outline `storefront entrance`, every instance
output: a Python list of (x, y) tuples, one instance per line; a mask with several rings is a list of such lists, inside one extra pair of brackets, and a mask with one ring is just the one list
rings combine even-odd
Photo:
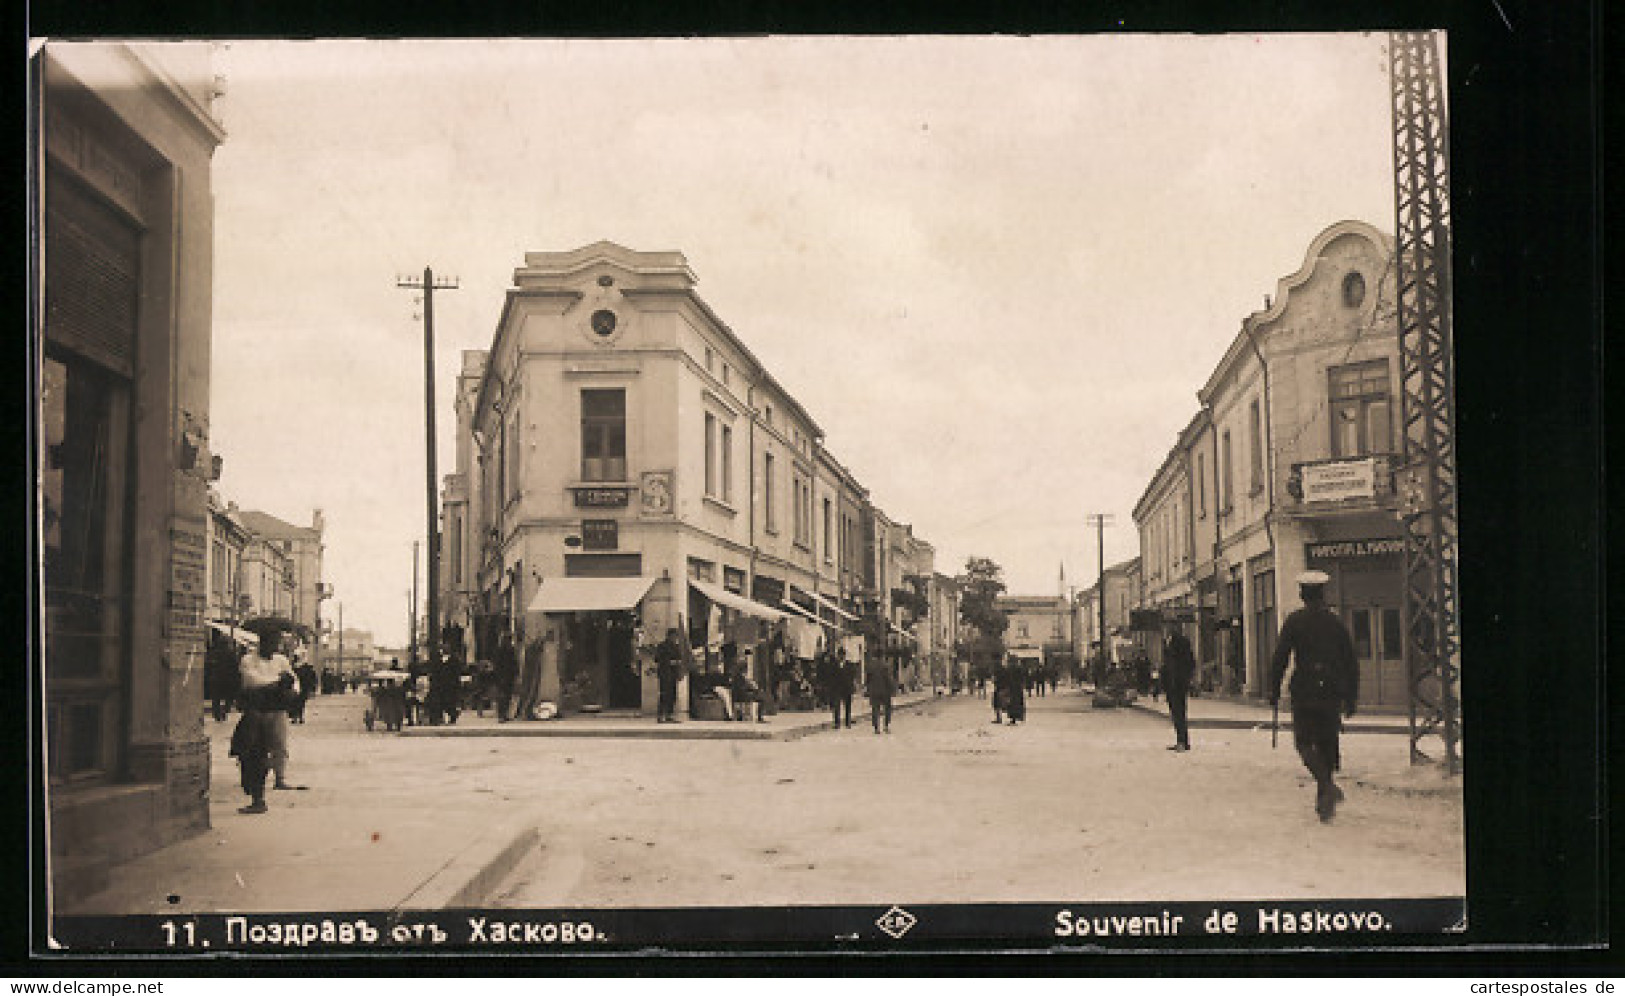
[(1399, 607), (1367, 604), (1345, 606), (1341, 612), (1351, 634), (1360, 669), (1360, 698), (1363, 703), (1384, 706), (1398, 706), (1406, 704), (1409, 696), (1403, 653), (1403, 632)]
[(642, 704), (642, 684), (633, 650), (633, 625), (630, 612), (582, 612), (564, 621), (564, 663), (560, 680), (576, 703), (614, 709), (639, 709)]

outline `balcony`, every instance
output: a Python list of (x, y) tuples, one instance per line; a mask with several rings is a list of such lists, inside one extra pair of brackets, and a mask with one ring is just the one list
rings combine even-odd
[(1313, 514), (1346, 510), (1355, 511), (1392, 507), (1395, 496), (1395, 467), (1399, 461), (1395, 454), (1378, 453), (1356, 457), (1297, 462), (1292, 465), (1285, 487), (1287, 498), (1283, 508), (1290, 514)]

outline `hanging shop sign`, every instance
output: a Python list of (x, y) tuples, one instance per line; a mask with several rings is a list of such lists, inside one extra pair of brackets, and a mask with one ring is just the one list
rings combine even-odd
[(1404, 551), (1404, 542), (1402, 538), (1378, 537), (1308, 543), (1305, 547), (1306, 559), (1312, 561), (1390, 558), (1402, 556)]
[(618, 549), (618, 524), (616, 520), (582, 520), (582, 548), (589, 551), (613, 551)]
[(1374, 460), (1369, 458), (1304, 465), (1302, 469), (1303, 501), (1308, 502), (1322, 502), (1374, 497), (1376, 477)]
[(630, 487), (577, 487), (572, 489), (574, 494), (574, 503), (576, 507), (593, 508), (624, 508), (629, 505)]

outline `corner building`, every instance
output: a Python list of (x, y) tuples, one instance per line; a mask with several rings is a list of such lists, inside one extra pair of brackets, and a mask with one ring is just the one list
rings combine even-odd
[(458, 394), (458, 473), (448, 483), (446, 538), (454, 612), (466, 616), (481, 654), (504, 628), (516, 632), (525, 653), (540, 657), (541, 698), (570, 705), (573, 697), (612, 709), (653, 711), (659, 690), (646, 651), (671, 626), (684, 626), (694, 647), (716, 647), (724, 636), (746, 646), (740, 630), (814, 626), (828, 638), (856, 620), (867, 593), (857, 526), (869, 507), (867, 493), (823, 448), (823, 430), (694, 291), (696, 278), (679, 252), (639, 252), (601, 241), (575, 251), (527, 253), (510, 290), (489, 352), (466, 356)]
[(50, 896), (59, 911), (107, 884), (111, 866), (208, 828), (209, 757), (198, 672), (204, 651), (210, 557), (208, 485), (219, 473), (209, 440), (213, 233), (212, 156), (226, 135), (213, 113), (216, 83), (208, 44), (52, 43), (45, 45), (31, 65), (35, 157), (38, 294), (30, 356), (37, 403), (37, 448), (42, 666), (35, 679), (42, 707), (41, 751), (47, 788)]
[(1311, 567), (1329, 573), (1328, 602), (1350, 627), (1361, 667), (1361, 705), (1399, 708), (1409, 701), (1404, 662), (1402, 542), (1395, 491), (1400, 393), (1393, 240), (1367, 223), (1350, 220), (1331, 225), (1312, 240), (1299, 271), (1280, 280), (1274, 299), (1248, 317), (1198, 395), (1202, 415), (1181, 438), (1191, 476), (1190, 527), (1197, 553), (1192, 574), (1202, 612), (1198, 651), (1205, 663), (1217, 656), (1230, 686), (1256, 697), (1268, 695), (1269, 664), (1282, 619), (1299, 604), (1295, 575)]

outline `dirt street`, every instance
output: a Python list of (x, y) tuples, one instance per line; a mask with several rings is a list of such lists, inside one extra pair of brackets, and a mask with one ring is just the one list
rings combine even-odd
[(1091, 710), (1082, 694), (1065, 690), (1058, 696), (1030, 699), (1028, 724), (994, 726), (985, 700), (957, 698), (897, 714), (892, 735), (875, 736), (865, 723), (785, 743), (558, 740), (473, 741), (477, 756), (448, 769), (482, 792), (537, 807), (542, 845), (516, 868), (492, 902), (515, 907), (633, 906), (1449, 896), (1464, 894), (1463, 818), (1459, 794), (1410, 794), (1361, 784), (1363, 777), (1405, 769), (1406, 737), (1390, 735), (1345, 736), (1342, 782), (1349, 798), (1332, 825), (1321, 825), (1313, 814), (1311, 785), (1285, 734), (1272, 752), (1268, 730), (1195, 730), (1190, 754), (1169, 753), (1172, 732), (1154, 717), (1130, 710)]

